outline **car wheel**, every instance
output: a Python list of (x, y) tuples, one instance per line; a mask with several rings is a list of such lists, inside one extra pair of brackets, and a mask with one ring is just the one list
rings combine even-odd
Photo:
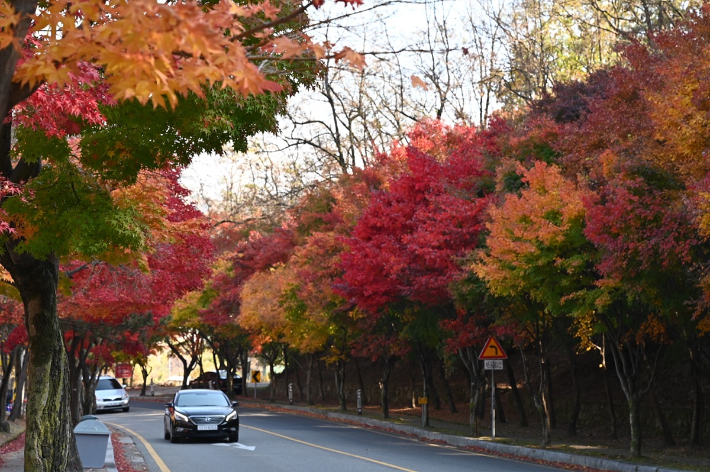
[(121, 410), (124, 412), (129, 412), (130, 408), (129, 406), (125, 407)]
[(179, 439), (177, 438), (171, 428), (170, 433), (170, 442), (173, 443), (178, 443)]
[(164, 438), (165, 440), (169, 440), (171, 437), (170, 433), (169, 433), (168, 429), (164, 428)]

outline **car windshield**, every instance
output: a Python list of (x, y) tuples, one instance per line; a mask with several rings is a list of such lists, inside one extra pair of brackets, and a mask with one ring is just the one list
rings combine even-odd
[(220, 392), (217, 391), (213, 392), (184, 392), (179, 395), (176, 400), (176, 406), (186, 407), (187, 406), (229, 406), (229, 400)]
[(108, 390), (121, 389), (122, 387), (120, 383), (115, 379), (100, 379), (97, 385), (96, 390)]

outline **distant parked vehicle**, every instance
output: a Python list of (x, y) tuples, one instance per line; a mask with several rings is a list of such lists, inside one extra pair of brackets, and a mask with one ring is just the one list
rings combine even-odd
[(109, 376), (101, 376), (98, 381), (95, 394), (96, 398), (96, 410), (101, 411), (117, 409), (121, 409), (125, 412), (128, 412), (130, 408), (130, 402), (129, 395), (119, 381), (113, 377)]
[[(209, 389), (227, 391), (227, 378), (226, 371), (209, 371), (205, 372), (190, 382), (188, 386), (192, 389)], [(235, 374), (233, 377), (233, 393), (237, 395), (242, 395), (242, 381), (241, 376)]]

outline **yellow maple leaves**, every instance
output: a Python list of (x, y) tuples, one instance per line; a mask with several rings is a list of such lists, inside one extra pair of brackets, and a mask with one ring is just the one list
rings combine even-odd
[(526, 170), (519, 165), (518, 169), (528, 186), (521, 191), (520, 195), (508, 194), (502, 204), (489, 209), (491, 220), (487, 225), (490, 232), (487, 242), (488, 250), (479, 254), (480, 258), (472, 267), (478, 276), (492, 282), (492, 288), (495, 292), (507, 290), (511, 269), (515, 268), (523, 270), (536, 259), (529, 257), (538, 253), (541, 246), (554, 245), (563, 239), (571, 221), (582, 216), (585, 212), (582, 201), (583, 191), (577, 188), (574, 183), (565, 179), (557, 167), (538, 162), (533, 168)]
[[(99, 0), (55, 0), (41, 6), (33, 17), (34, 31), (41, 39), (33, 47), (31, 56), (18, 67), (13, 80), (32, 85), (43, 82), (64, 84), (81, 61), (92, 62), (102, 67), (110, 86), (110, 92), (119, 100), (136, 99), (142, 103), (152, 102), (156, 106), (175, 106), (179, 96), (192, 92), (201, 95), (203, 84), (216, 84), (233, 89), (243, 95), (280, 91), (282, 86), (268, 78), (254, 61), (275, 60), (291, 60), (303, 56), (322, 58), (326, 50), (301, 32), (277, 33), (268, 21), (278, 21), (280, 8), (267, 1), (246, 6), (227, 0), (222, 0), (207, 8), (203, 4), (190, 0), (166, 3), (155, 0), (140, 0), (103, 2)], [(11, 6), (3, 4), (0, 14), (0, 27), (6, 24), (6, 31), (19, 19)], [(359, 67), (365, 66), (363, 58), (350, 49), (346, 48), (333, 56), (338, 60), (347, 60)], [(10, 44), (13, 35), (5, 31), (0, 36), (0, 44)], [(257, 39), (258, 51), (252, 47)]]
[(4, 48), (12, 44), (15, 40), (13, 32), (14, 26), (20, 21), (20, 16), (9, 3), (2, 2), (0, 5), (0, 48)]

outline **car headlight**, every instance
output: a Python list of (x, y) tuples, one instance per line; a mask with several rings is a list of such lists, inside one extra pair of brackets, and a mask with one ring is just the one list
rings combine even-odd
[(176, 420), (177, 420), (185, 422), (189, 422), (190, 421), (188, 417), (185, 415), (176, 411), (174, 415)]
[(225, 421), (230, 421), (236, 418), (238, 415), (237, 411), (233, 411), (227, 415), (225, 419)]
[(128, 393), (124, 393), (122, 397), (123, 400), (125, 400), (129, 398), (129, 397)]

